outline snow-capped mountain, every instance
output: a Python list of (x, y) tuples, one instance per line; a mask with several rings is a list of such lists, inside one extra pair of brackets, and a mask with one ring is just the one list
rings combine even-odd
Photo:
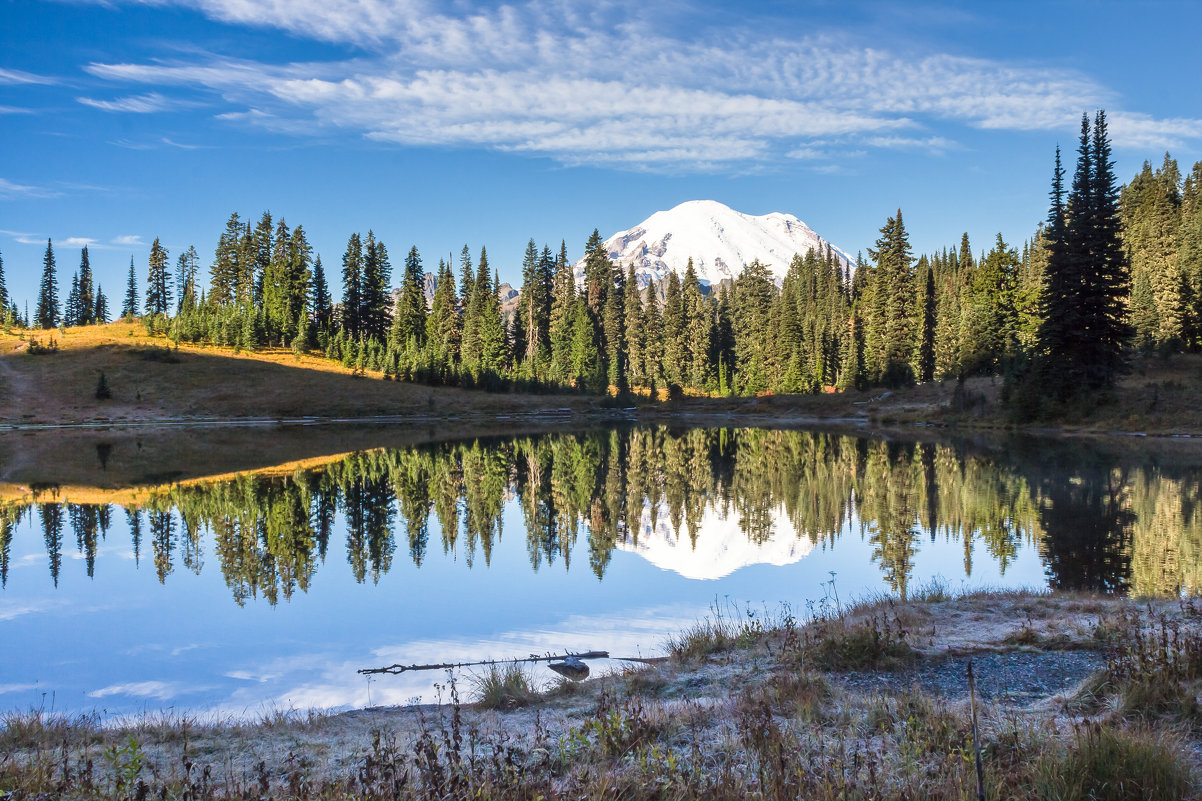
[[(778, 282), (783, 278), (794, 255), (804, 255), (811, 249), (824, 252), (829, 243), (794, 215), (778, 212), (757, 216), (743, 214), (713, 200), (696, 200), (683, 203), (669, 210), (657, 212), (635, 227), (616, 233), (604, 242), (611, 259), (624, 268), (633, 262), (640, 286), (663, 279), (672, 270), (683, 276), (690, 256), (702, 285), (715, 285), (724, 280), (737, 278), (744, 265), (756, 259), (768, 266)], [(832, 246), (835, 254), (848, 268), (852, 261), (845, 252)], [(583, 259), (574, 265), (578, 282), (583, 280)]]
[(669, 521), (669, 508), (661, 503), (653, 523), (650, 507), (645, 508), (635, 540), (616, 544), (619, 550), (635, 553), (663, 570), (674, 572), (686, 578), (698, 580), (709, 580), (721, 578), (749, 565), (764, 564), (782, 566), (798, 562), (812, 551), (813, 545), (808, 537), (799, 536), (781, 508), (772, 511), (772, 533), (763, 543), (755, 544), (740, 527), (737, 513), (726, 514), (716, 507), (708, 506), (703, 512), (694, 544), (685, 525), (680, 532), (674, 532)]

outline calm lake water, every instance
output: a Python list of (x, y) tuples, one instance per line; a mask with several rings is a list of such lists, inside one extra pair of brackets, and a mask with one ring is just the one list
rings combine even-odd
[(39, 707), (63, 712), (98, 711), (108, 715), (165, 710), (253, 717), (272, 711), (432, 701), (445, 672), (363, 678), (357, 668), (592, 650), (630, 657), (662, 654), (664, 639), (709, 614), (776, 614), (786, 604), (801, 616), (815, 605), (883, 593), (903, 596), (936, 579), (953, 589), (984, 587), (1058, 587), (1145, 594), (1192, 592), (1202, 586), (1202, 493), (1197, 462), (1173, 453), (1145, 453), (1126, 443), (1026, 439), (982, 443), (901, 441), (817, 431), (638, 427), (359, 452), (321, 468), (174, 487), (130, 506), (43, 502), (3, 507), (0, 523), (0, 709)]

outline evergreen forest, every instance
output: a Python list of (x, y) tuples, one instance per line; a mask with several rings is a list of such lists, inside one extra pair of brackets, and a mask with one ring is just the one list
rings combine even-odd
[[(1157, 168), (1148, 163), (1123, 187), (1115, 179), (1104, 111), (1082, 119), (1076, 165), (1067, 186), (1058, 148), (1052, 173), (1049, 215), (1023, 243), (1008, 243), (1001, 234), (982, 248), (965, 235), (935, 253), (914, 254), (901, 210), (886, 220), (873, 246), (849, 265), (829, 250), (795, 255), (779, 284), (766, 265), (754, 261), (733, 281), (705, 287), (692, 268), (643, 287), (631, 266), (613, 263), (597, 230), (587, 241), (581, 269), (574, 270), (563, 241), (556, 252), (531, 240), (522, 257), (520, 294), (505, 297), (485, 247), (441, 258), (432, 270), (413, 246), (397, 266), (374, 232), (351, 234), (339, 262), (328, 267), (309, 245), (303, 228), (263, 212), (255, 221), (232, 213), (217, 242), (206, 283), (194, 246), (178, 255), (174, 265), (156, 237), (142, 282), (132, 261), (119, 316), (142, 319), (149, 330), (178, 342), (318, 352), (349, 367), (407, 381), (502, 390), (716, 395), (826, 392), (991, 375), (1003, 377), (1022, 414), (1036, 417), (1084, 390), (1092, 392), (1112, 384), (1131, 353), (1195, 351), (1202, 347), (1202, 161), (1185, 175), (1168, 153)], [(86, 246), (61, 309), (53, 243), (47, 242), (37, 307), (31, 319), (6, 292), (0, 259), (0, 302), (8, 325), (49, 328), (107, 322), (112, 312), (102, 288), (94, 285)]]

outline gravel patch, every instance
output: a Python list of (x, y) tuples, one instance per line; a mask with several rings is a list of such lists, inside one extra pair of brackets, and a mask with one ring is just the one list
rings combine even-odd
[(979, 698), (999, 704), (1027, 705), (1071, 689), (1104, 665), (1104, 657), (1099, 652), (1086, 650), (1054, 651), (1019, 650), (1004, 652), (982, 652), (969, 656), (959, 656), (923, 661), (901, 670), (852, 672), (831, 677), (848, 690), (862, 693), (893, 692), (913, 688), (950, 700), (965, 698), (969, 694), (967, 666), (972, 661)]

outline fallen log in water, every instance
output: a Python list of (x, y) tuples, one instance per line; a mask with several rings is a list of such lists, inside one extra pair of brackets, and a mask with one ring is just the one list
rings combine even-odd
[(572, 659), (600, 659), (611, 658), (616, 660), (652, 664), (666, 661), (669, 657), (611, 657), (607, 651), (588, 651), (588, 652), (538, 656), (534, 655), (524, 658), (518, 658), (472, 661), (471, 662), (403, 665), (399, 663), (384, 667), (359, 669), (358, 674), (398, 674), (409, 671), (452, 669), (475, 666), (488, 666), (527, 662), (551, 662)]

